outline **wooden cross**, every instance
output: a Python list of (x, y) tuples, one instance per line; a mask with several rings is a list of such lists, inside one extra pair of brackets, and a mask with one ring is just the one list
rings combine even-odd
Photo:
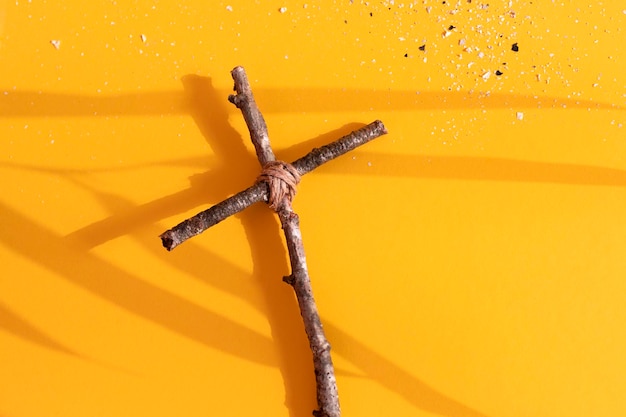
[(291, 266), (291, 274), (282, 279), (293, 287), (300, 309), (313, 358), (316, 378), (318, 410), (312, 411), (315, 417), (340, 417), (340, 409), (334, 369), (330, 353), (330, 345), (325, 336), (313, 295), (299, 224), (299, 216), (293, 211), (291, 203), (301, 176), (323, 164), (387, 133), (383, 123), (377, 120), (323, 147), (314, 149), (306, 155), (290, 164), (276, 159), (270, 144), (266, 123), (256, 104), (245, 70), (241, 67), (236, 67), (231, 72), (234, 82), (235, 95), (228, 96), (229, 101), (241, 110), (249, 130), (262, 171), (255, 184), (181, 223), (160, 235), (163, 245), (167, 250), (171, 250), (188, 239), (199, 234), (230, 216), (239, 212), (254, 203), (265, 200), (278, 215), (285, 235)]

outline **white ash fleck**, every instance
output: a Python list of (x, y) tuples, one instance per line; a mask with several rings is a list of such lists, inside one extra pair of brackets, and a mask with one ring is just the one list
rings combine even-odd
[(491, 71), (486, 71), (488, 72), (483, 73), (481, 77), (482, 77), (482, 79), (486, 81), (490, 78), (491, 74)]
[(521, 121), (522, 120), (524, 119), (524, 113), (522, 112), (517, 112), (516, 115), (516, 119)]
[(227, 11), (231, 12), (233, 11), (233, 7), (231, 5), (227, 5), (226, 8)]
[(279, 7), (279, 12), (281, 13), (285, 13), (287, 11), (287, 7), (281, 7), (280, 9)]
[(50, 40), (50, 44), (57, 50), (59, 50), (61, 46), (61, 42), (62, 41), (54, 39), (56, 40)]
[(142, 42), (142, 43), (146, 43), (147, 39), (147, 36), (145, 34), (141, 34), (140, 37), (140, 38)]

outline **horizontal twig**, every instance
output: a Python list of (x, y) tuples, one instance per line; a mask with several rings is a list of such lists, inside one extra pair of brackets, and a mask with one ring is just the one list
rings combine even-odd
[[(230, 216), (239, 212), (254, 203), (268, 200), (268, 189), (265, 183), (260, 182), (234, 195), (172, 228), (161, 235), (163, 245), (167, 250), (171, 250), (188, 239), (201, 233), (205, 230)], [(306, 155), (292, 163), (301, 175), (308, 173), (321, 165), (346, 153), (388, 132), (382, 122), (377, 120), (325, 146), (314, 149)]]
[(268, 194), (267, 183), (259, 182), (248, 188), (199, 213), (160, 235), (163, 246), (170, 251), (188, 239), (197, 235), (209, 228), (224, 220), (231, 215), (238, 213), (254, 203), (267, 200)]

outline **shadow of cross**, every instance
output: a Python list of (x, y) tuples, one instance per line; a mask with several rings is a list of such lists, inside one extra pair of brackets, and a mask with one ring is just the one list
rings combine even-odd
[(317, 417), (341, 417), (335, 374), (330, 352), (330, 346), (325, 336), (312, 291), (300, 229), (298, 215), (293, 211), (291, 203), (301, 176), (313, 170), (324, 163), (344, 154), (382, 135), (387, 133), (383, 123), (377, 120), (323, 147), (314, 149), (303, 157), (291, 163), (277, 161), (271, 147), (265, 121), (255, 102), (250, 85), (243, 67), (235, 67), (231, 73), (235, 83), (236, 94), (229, 96), (229, 101), (241, 110), (249, 130), (262, 171), (255, 184), (172, 228), (161, 235), (163, 245), (167, 250), (171, 250), (181, 243), (256, 202), (265, 201), (278, 215), (285, 235), (291, 266), (291, 274), (282, 279), (293, 287), (303, 319), (305, 330), (313, 356), (316, 379), (318, 409), (312, 413)]

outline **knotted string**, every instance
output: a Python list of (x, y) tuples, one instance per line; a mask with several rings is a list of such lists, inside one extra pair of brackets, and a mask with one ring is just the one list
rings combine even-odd
[(297, 190), (297, 185), (300, 181), (300, 175), (296, 168), (290, 164), (283, 161), (271, 161), (266, 164), (256, 182), (267, 182), (269, 193), (268, 201), (269, 207), (276, 211), (289, 206)]

